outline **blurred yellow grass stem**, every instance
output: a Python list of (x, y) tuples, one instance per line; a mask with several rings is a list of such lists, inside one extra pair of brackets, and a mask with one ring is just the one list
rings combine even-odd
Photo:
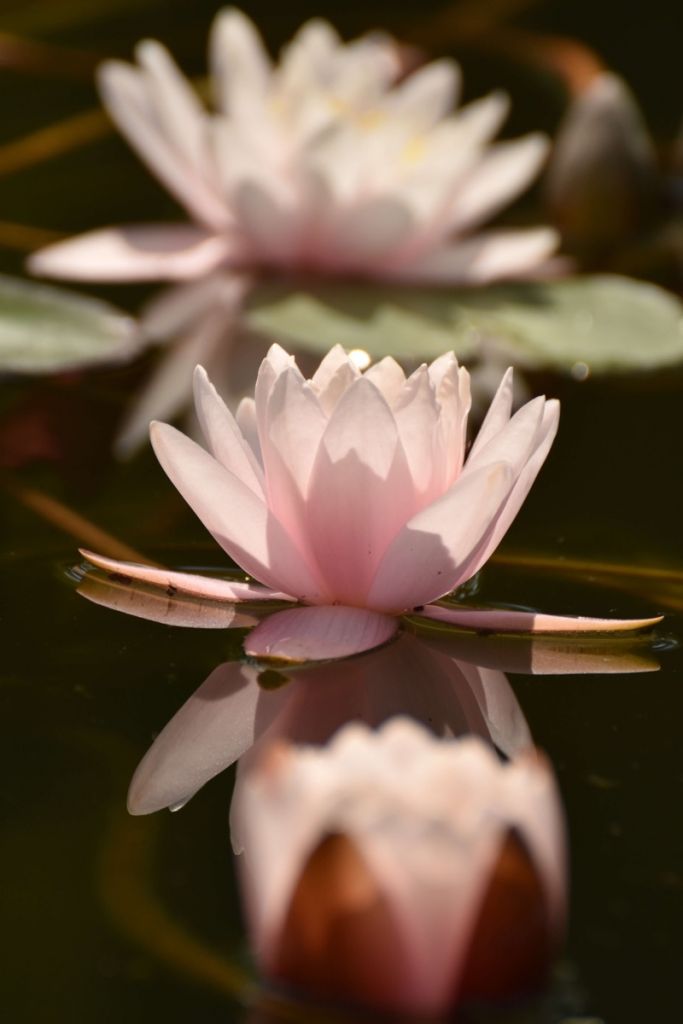
[(73, 116), (38, 130), (0, 147), (0, 176), (6, 176), (38, 164), (47, 159), (60, 155), (87, 143), (95, 141), (107, 135), (114, 129), (103, 110), (93, 109)]

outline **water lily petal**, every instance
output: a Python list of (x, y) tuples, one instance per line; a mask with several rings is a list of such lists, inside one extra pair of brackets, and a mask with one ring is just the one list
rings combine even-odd
[(228, 258), (230, 247), (226, 240), (191, 224), (142, 224), (106, 228), (85, 233), (40, 249), (29, 257), (27, 265), (32, 273), (59, 278), (89, 281), (121, 281), (175, 279), (200, 276), (208, 273)]
[(445, 116), (456, 105), (461, 83), (460, 67), (452, 60), (445, 58), (430, 63), (412, 73), (394, 89), (387, 99), (385, 106), (390, 114), (399, 116), (413, 123), (416, 131), (425, 131)]
[(145, 40), (136, 46), (135, 55), (139, 65), (144, 72), (148, 97), (153, 106), (164, 136), (174, 148), (201, 177), (212, 167), (208, 160), (207, 135), (208, 116), (197, 95), (191, 87), (166, 48), (155, 40)]
[(103, 104), (121, 132), (151, 170), (199, 222), (214, 229), (224, 228), (229, 222), (230, 217), (225, 203), (215, 188), (177, 151), (160, 126), (148, 92), (144, 73), (126, 63), (118, 61), (107, 61), (98, 68), (98, 82)]
[(393, 415), (382, 395), (372, 383), (361, 376), (345, 393), (337, 405), (321, 440), (311, 478), (306, 508), (308, 544), (330, 589), (340, 603), (362, 604), (379, 559), (389, 542), (416, 506), (415, 492)]
[(340, 658), (366, 651), (385, 643), (395, 635), (398, 629), (397, 620), (390, 616), (361, 608), (336, 605), (289, 609), (272, 614), (251, 631), (244, 642), (245, 653), (249, 656), (299, 662)]
[(283, 526), (258, 496), (198, 445), (167, 424), (154, 423), (150, 432), (156, 455), (168, 476), (203, 523), (230, 556), (251, 576), (278, 591), (284, 590), (285, 580), (288, 591), (301, 600), (316, 601), (323, 599), (323, 591), (313, 572)]
[(270, 59), (253, 22), (241, 11), (232, 7), (219, 11), (215, 18), (210, 35), (210, 60), (217, 106), (224, 113), (241, 119), (254, 113), (257, 102), (262, 102), (268, 88), (272, 71)]
[(532, 134), (523, 138), (498, 144), (490, 148), (459, 188), (448, 223), (451, 232), (458, 234), (470, 230), (494, 215), (508, 202), (529, 185), (538, 172), (549, 151), (549, 140), (541, 134)]
[(194, 375), (194, 393), (196, 410), (204, 436), (214, 456), (227, 469), (233, 473), (260, 498), (264, 497), (263, 472), (250, 446), (244, 439), (236, 421), (210, 381), (203, 367), (197, 365)]
[(384, 555), (371, 586), (367, 602), (370, 607), (398, 610), (405, 610), (433, 601), (440, 590), (440, 597), (465, 580), (463, 569), (497, 517), (513, 483), (513, 475), (509, 465), (499, 464), (482, 467), (460, 477), (448, 492), (414, 516), (399, 532)]
[(258, 684), (258, 670), (251, 666), (232, 662), (219, 665), (161, 731), (139, 764), (131, 781), (128, 794), (128, 810), (133, 815), (145, 815), (164, 808), (177, 809), (184, 804), (207, 782), (234, 762), (253, 744), (257, 731), (257, 714), (265, 696), (270, 703), (280, 705), (278, 692), (265, 694)]
[(514, 394), (513, 368), (509, 367), (504, 374), (471, 447), (469, 457), (470, 459), (475, 458), (480, 450), (495, 436), (499, 433), (511, 417)]
[(247, 601), (289, 601), (293, 599), (285, 594), (256, 584), (169, 570), (159, 567), (111, 559), (81, 548), (80, 553), (92, 564), (123, 581), (134, 580), (162, 588), (172, 596), (177, 593), (206, 598), (216, 601), (232, 602)]
[(503, 609), (480, 609), (464, 607), (428, 605), (419, 611), (419, 615), (466, 629), (496, 633), (533, 633), (586, 634), (621, 633), (649, 629), (661, 621), (663, 616), (638, 619), (612, 619), (551, 615), (541, 613)]
[(546, 260), (557, 248), (560, 238), (552, 228), (536, 228), (527, 230), (491, 231), (449, 244), (420, 256), (412, 261), (386, 268), (386, 273), (396, 279), (426, 282), (468, 285), (482, 285), (497, 279), (511, 279), (523, 277)]
[(546, 398), (538, 396), (521, 407), (501, 429), (498, 433), (485, 444), (478, 447), (477, 451), (469, 455), (465, 467), (465, 472), (469, 472), (483, 465), (503, 461), (512, 467), (516, 478), (536, 446), (539, 434), (542, 428)]

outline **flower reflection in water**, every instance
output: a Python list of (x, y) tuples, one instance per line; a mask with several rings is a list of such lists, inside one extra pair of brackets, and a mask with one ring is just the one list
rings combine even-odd
[(562, 932), (565, 913), (565, 860), (562, 809), (547, 762), (530, 750), (503, 764), (487, 745), (474, 737), (442, 741), (408, 718), (395, 718), (376, 732), (357, 724), (346, 725), (326, 748), (286, 747), (273, 752), (242, 780), (238, 817), (245, 848), (240, 863), (254, 950), (266, 974), (306, 992), (387, 1010), (435, 1014), (467, 998), (499, 998), (530, 991), (542, 982)]
[[(129, 791), (129, 809), (134, 815), (181, 807), (208, 781), (239, 759), (231, 813), (232, 838), (245, 890), (256, 956), (265, 972), (288, 987), (341, 1002), (408, 1011), (437, 1012), (462, 999), (505, 997), (541, 984), (560, 937), (564, 912), (564, 843), (561, 811), (550, 772), (535, 752), (528, 724), (503, 671), (557, 673), (650, 671), (658, 667), (642, 643), (548, 638), (482, 638), (433, 627), (419, 635), (406, 633), (380, 649), (347, 660), (303, 666), (228, 662), (217, 667), (159, 734), (135, 772)], [(174, 596), (86, 575), (80, 593), (98, 603), (167, 624), (225, 626), (226, 606), (215, 605), (216, 619), (207, 621), (204, 607), (183, 594)]]

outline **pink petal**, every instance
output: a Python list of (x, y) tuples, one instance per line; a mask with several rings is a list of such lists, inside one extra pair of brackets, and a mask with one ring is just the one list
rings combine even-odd
[(463, 570), (498, 515), (513, 483), (513, 476), (509, 466), (501, 463), (463, 474), (446, 494), (413, 517), (397, 535), (384, 555), (370, 589), (367, 602), (369, 607), (390, 610), (405, 610), (427, 603), (448, 592), (465, 579)]
[(235, 604), (224, 601), (209, 600), (170, 589), (147, 589), (145, 584), (134, 583), (132, 578), (113, 576), (103, 579), (86, 573), (76, 592), (94, 604), (147, 620), (174, 627), (208, 629), (248, 628), (257, 624), (259, 618), (236, 611)]
[(365, 651), (385, 643), (395, 635), (398, 628), (396, 618), (361, 608), (336, 605), (298, 608), (274, 613), (253, 629), (244, 642), (246, 654), (258, 658), (270, 658), (296, 662), (342, 658)]
[(546, 403), (540, 430), (535, 442), (535, 446), (521, 470), (500, 513), (492, 527), (490, 534), (479, 552), (471, 568), (471, 576), (485, 563), (496, 549), (519, 511), (527, 495), (546, 459), (556, 435), (559, 421), (559, 403), (555, 400), (551, 400)]
[(224, 467), (235, 475), (259, 497), (264, 498), (263, 472), (251, 448), (244, 438), (234, 418), (210, 381), (203, 367), (197, 366), (194, 375), (194, 391), (196, 412), (205, 438), (213, 455)]
[(514, 396), (513, 368), (509, 367), (506, 371), (490, 404), (485, 417), (473, 442), (468, 457), (473, 458), (492, 438), (496, 436), (509, 420), (511, 416)]
[(561, 616), (515, 610), (460, 608), (449, 606), (428, 605), (419, 611), (419, 615), (466, 629), (496, 633), (548, 633), (585, 634), (620, 633), (653, 628), (664, 616), (642, 619), (613, 619)]
[(186, 803), (200, 788), (244, 754), (253, 743), (263, 723), (257, 723), (257, 715), (261, 715), (264, 702), (274, 710), (280, 706), (282, 699), (280, 692), (266, 692), (258, 684), (258, 671), (253, 667), (233, 662), (220, 665), (178, 711), (158, 735), (136, 769), (128, 791), (128, 808), (131, 814), (140, 815), (152, 813), (163, 808), (177, 809)]
[(465, 466), (465, 472), (470, 472), (479, 467), (501, 461), (505, 462), (512, 467), (516, 478), (536, 447), (538, 438), (542, 430), (545, 405), (544, 397), (538, 396), (527, 403), (518, 410), (497, 434), (468, 457)]
[(216, 103), (223, 113), (235, 116), (253, 113), (255, 98), (260, 99), (264, 97), (270, 81), (271, 67), (269, 57), (251, 20), (236, 8), (225, 8), (217, 14), (212, 27), (210, 41), (210, 61), (216, 93)]
[(168, 476), (203, 523), (230, 556), (251, 576), (276, 590), (294, 594), (297, 598), (313, 602), (324, 599), (322, 589), (302, 555), (285, 529), (259, 497), (210, 455), (183, 434), (166, 424), (154, 423), (151, 429), (151, 439), (157, 457)]
[(232, 602), (239, 601), (292, 601), (288, 595), (255, 584), (168, 570), (164, 568), (111, 559), (81, 548), (80, 553), (91, 563), (101, 569), (116, 576), (138, 581), (162, 588), (172, 596), (177, 593), (207, 598), (216, 601)]
[(392, 91), (385, 104), (391, 116), (398, 116), (413, 121), (420, 130), (429, 129), (449, 113), (455, 105), (460, 87), (461, 74), (458, 65), (450, 59), (442, 59), (428, 64), (417, 70), (405, 79)]
[(43, 248), (30, 256), (27, 265), (32, 273), (45, 276), (88, 281), (124, 281), (190, 278), (200, 276), (211, 271), (228, 256), (228, 244), (223, 238), (190, 224), (143, 224), (108, 228), (92, 231)]
[(363, 604), (378, 561), (390, 540), (410, 516), (416, 504), (413, 486), (393, 415), (379, 391), (371, 382), (361, 376), (345, 393), (336, 407), (321, 441), (311, 479), (307, 504), (307, 530), (308, 544), (335, 599), (343, 604)]

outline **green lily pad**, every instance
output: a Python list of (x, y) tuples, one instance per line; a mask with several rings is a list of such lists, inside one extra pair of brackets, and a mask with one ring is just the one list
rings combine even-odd
[(476, 357), (482, 345), (495, 349), (520, 366), (598, 373), (651, 369), (683, 361), (683, 306), (675, 296), (651, 284), (622, 277), (605, 275), (569, 278), (557, 281), (501, 284), (479, 289), (422, 289), (346, 283), (305, 284), (302, 288), (268, 280), (258, 284), (251, 295), (245, 313), (249, 326), (276, 339), (323, 354), (336, 342), (348, 349), (364, 349), (375, 359), (391, 353), (398, 359), (430, 359), (451, 348), (464, 361)]
[(60, 289), (0, 275), (0, 371), (33, 374), (55, 372), (127, 360), (136, 354), (140, 346), (133, 319), (104, 302)]

